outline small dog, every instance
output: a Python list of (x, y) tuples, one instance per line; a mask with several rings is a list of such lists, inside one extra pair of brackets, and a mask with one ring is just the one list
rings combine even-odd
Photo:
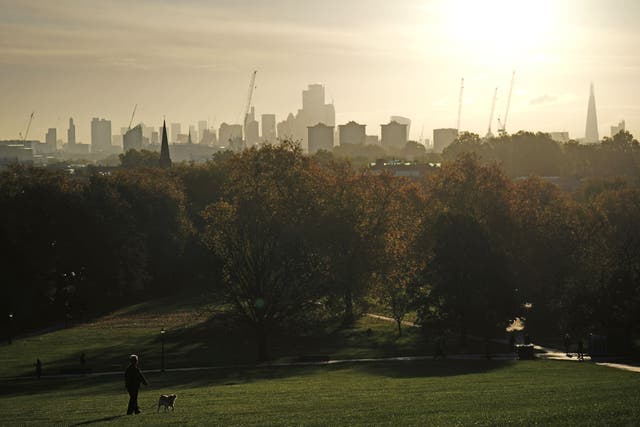
[(170, 395), (161, 395), (159, 398), (158, 404), (158, 408), (157, 412), (159, 412), (160, 407), (164, 405), (164, 410), (167, 411), (169, 407), (173, 410), (175, 410), (174, 405), (175, 399), (176, 401), (177, 396), (176, 394), (172, 394)]

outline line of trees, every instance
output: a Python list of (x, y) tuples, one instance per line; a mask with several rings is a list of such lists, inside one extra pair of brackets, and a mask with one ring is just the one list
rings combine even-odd
[(640, 172), (640, 143), (627, 131), (622, 131), (610, 138), (606, 136), (600, 144), (581, 144), (573, 140), (566, 143), (554, 141), (549, 134), (520, 131), (512, 135), (504, 134), (488, 139), (481, 139), (477, 134), (464, 132), (448, 147), (442, 152), (443, 161), (453, 161), (462, 153), (474, 153), (487, 164), (496, 163), (500, 164), (507, 175), (513, 177), (537, 175), (538, 176), (570, 176), (577, 177), (598, 176), (602, 177), (629, 176), (637, 176)]
[(87, 318), (143, 297), (202, 288), (224, 299), (253, 331), (259, 359), (268, 359), (269, 339), (274, 333), (305, 321), (333, 315), (349, 325), (368, 302), (375, 299), (396, 321), (399, 335), (404, 315), (413, 310), (427, 335), (449, 332), (488, 338), (500, 335), (514, 318), (524, 319), (527, 329), (535, 335), (613, 331), (624, 338), (625, 350), (631, 350), (640, 314), (640, 187), (630, 179), (592, 179), (573, 194), (535, 177), (513, 181), (497, 164), (480, 160), (476, 154), (460, 153), (434, 174), (417, 181), (357, 169), (326, 154), (306, 157), (295, 143), (286, 142), (249, 149), (237, 154), (221, 153), (205, 165), (182, 165), (166, 170), (135, 166), (135, 157), (119, 170), (76, 176), (40, 168), (14, 166), (0, 174), (0, 235), (7, 255), (0, 260), (3, 275), (1, 311), (14, 314), (23, 328), (41, 326), (62, 320)]

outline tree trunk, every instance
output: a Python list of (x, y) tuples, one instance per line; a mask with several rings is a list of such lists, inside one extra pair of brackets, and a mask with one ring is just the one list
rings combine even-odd
[(398, 337), (401, 337), (402, 335), (402, 320), (400, 319), (395, 319), (397, 324), (398, 333)]
[(267, 334), (265, 329), (262, 325), (258, 325), (256, 329), (257, 342), (258, 346), (258, 359), (260, 362), (269, 361), (267, 338)]
[(354, 322), (353, 307), (353, 298), (351, 290), (347, 289), (344, 294), (344, 299), (345, 309), (343, 323), (346, 326), (350, 325)]

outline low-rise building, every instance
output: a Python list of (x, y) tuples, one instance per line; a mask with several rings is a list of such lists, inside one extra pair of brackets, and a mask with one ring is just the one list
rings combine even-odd
[(309, 153), (313, 154), (320, 150), (332, 151), (334, 144), (334, 127), (326, 125), (323, 123), (319, 123), (314, 126), (308, 126), (308, 135)]

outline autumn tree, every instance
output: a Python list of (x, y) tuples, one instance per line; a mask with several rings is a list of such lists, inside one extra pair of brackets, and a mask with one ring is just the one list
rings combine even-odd
[(255, 332), (259, 360), (268, 360), (268, 338), (290, 320), (306, 312), (315, 310), (322, 296), (323, 262), (309, 236), (316, 226), (315, 181), (311, 160), (303, 155), (299, 146), (287, 142), (277, 146), (268, 145), (244, 151), (232, 159), (231, 175), (223, 199), (205, 208), (204, 217), (207, 223), (204, 236), (205, 243), (223, 263), (225, 290), (228, 301)]
[(414, 299), (415, 289), (420, 279), (420, 272), (424, 266), (424, 258), (416, 250), (416, 239), (424, 202), (422, 192), (418, 186), (402, 178), (395, 178), (388, 175), (384, 175), (379, 178), (379, 185), (387, 188), (381, 191), (390, 194), (381, 233), (382, 237), (381, 251), (374, 268), (372, 294), (382, 306), (388, 309), (397, 326), (398, 336), (402, 336), (402, 323), (405, 316), (414, 306)]
[(420, 324), (457, 330), (463, 339), (470, 330), (487, 335), (495, 332), (495, 328), (514, 318), (517, 312), (516, 286), (513, 281), (509, 263), (509, 238), (512, 228), (509, 213), (508, 202), (511, 183), (496, 165), (484, 166), (474, 155), (463, 155), (454, 162), (445, 164), (440, 173), (429, 177), (425, 183), (426, 205), (430, 208), (425, 211), (417, 244), (426, 259), (426, 265), (421, 273), (423, 280), (423, 291), (418, 312)]

